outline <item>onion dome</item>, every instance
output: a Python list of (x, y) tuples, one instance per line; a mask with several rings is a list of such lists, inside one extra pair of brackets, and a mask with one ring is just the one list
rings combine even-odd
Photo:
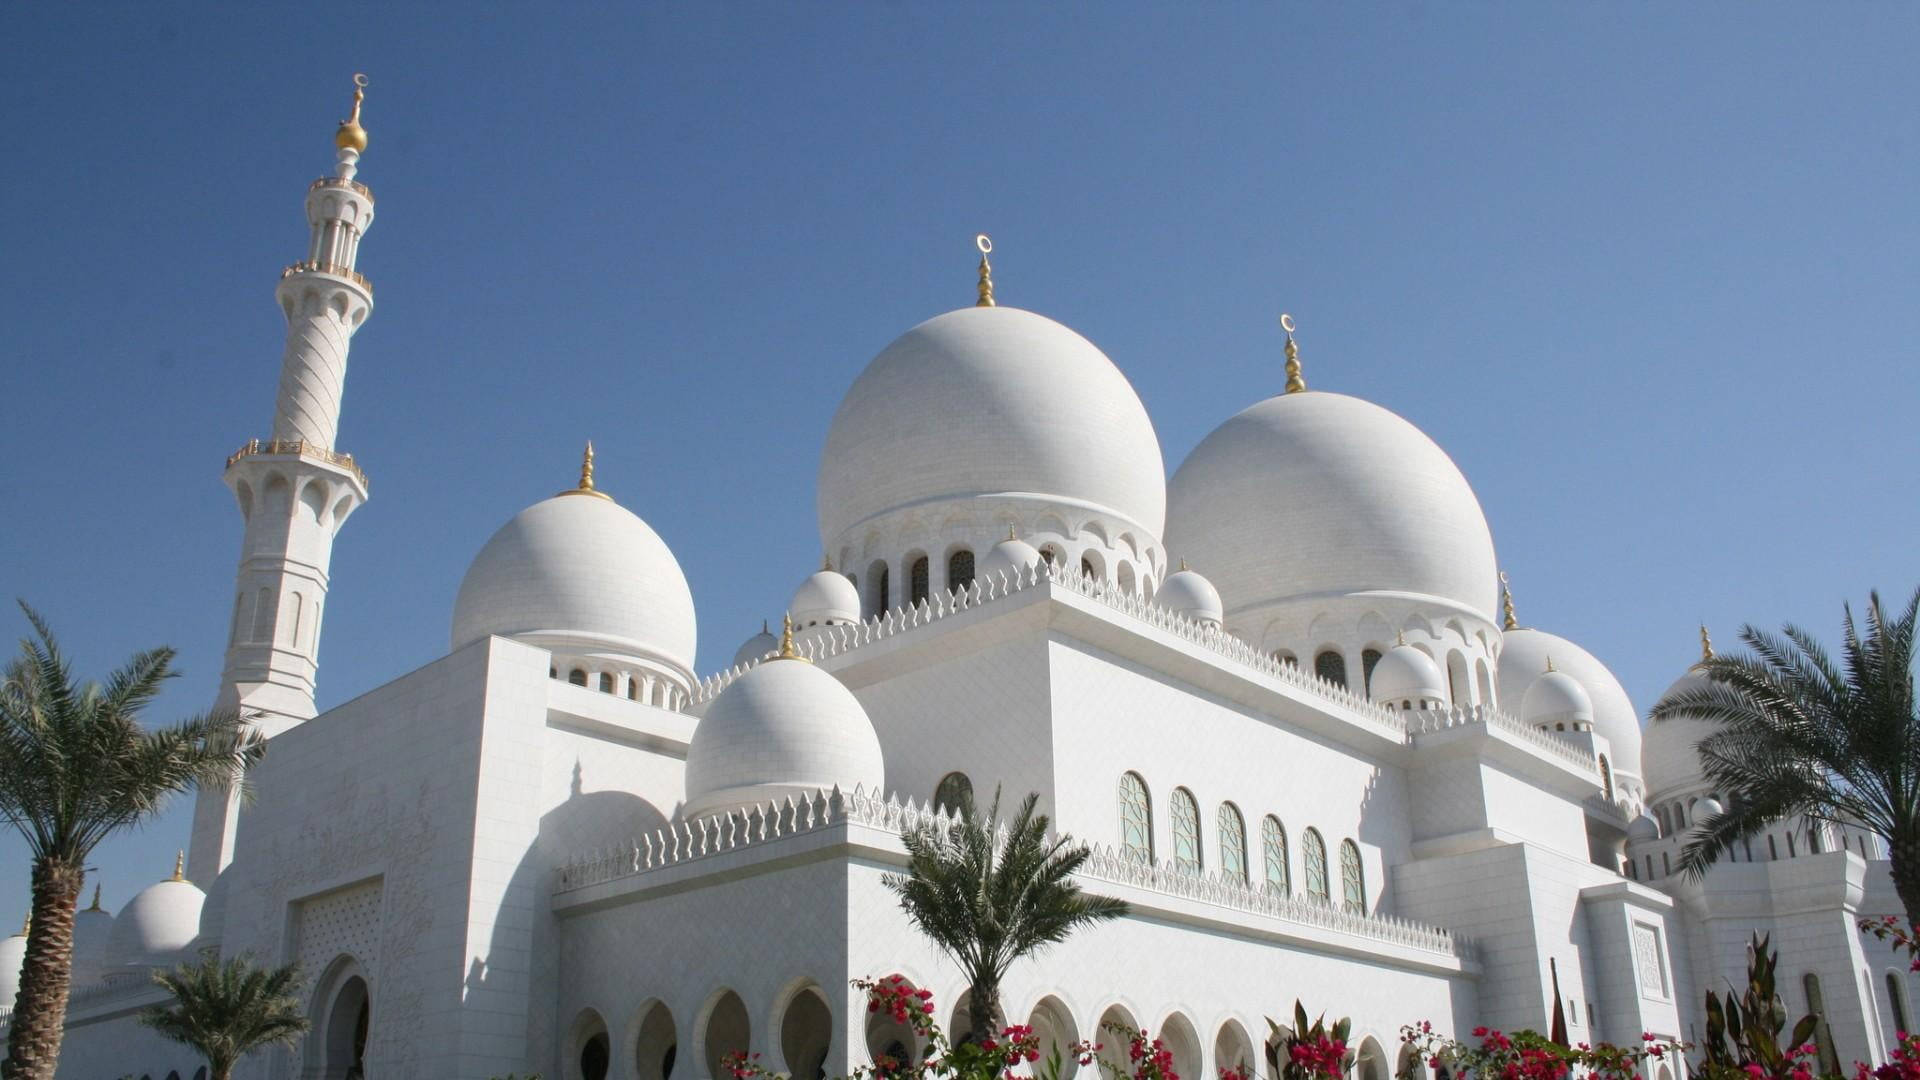
[(1010, 527), (1007, 538), (995, 544), (977, 565), (976, 580), (998, 582), (1002, 576), (1011, 581), (1017, 574), (1024, 574), (1042, 560), (1041, 553), (1026, 541), (1019, 539), (1014, 529)]
[(856, 623), (860, 621), (860, 599), (857, 588), (845, 575), (835, 572), (829, 562), (803, 582), (792, 598), (789, 608), (796, 627), (805, 628), (821, 625)]
[(1152, 422), (1133, 387), (1102, 351), (1073, 330), (1040, 315), (1012, 307), (982, 306), (947, 312), (914, 327), (881, 351), (854, 382), (832, 420), (821, 462), (817, 506), (822, 542), (830, 551), (891, 511), (998, 496), (1054, 505), (1075, 519), (1101, 513), (1142, 530), (1158, 542), (1166, 510), (1165, 467)]
[(72, 949), (72, 985), (76, 988), (91, 984), (104, 972), (107, 947), (114, 921), (113, 915), (100, 906), (100, 888), (96, 883), (91, 905), (75, 913)]
[(1195, 448), (1170, 481), (1167, 544), (1207, 568), (1227, 603), (1228, 620), (1292, 599), (1364, 595), (1413, 600), (1436, 613), (1462, 613), (1490, 620), (1495, 607), (1496, 565), (1492, 540), (1481, 506), (1463, 474), (1442, 449), (1411, 423), (1377, 405), (1346, 395), (1315, 391), (1282, 394), (1256, 403), (1219, 426)]
[[(1643, 773), (1650, 796), (1666, 797), (1693, 787), (1707, 785), (1707, 779), (1697, 750), (1698, 744), (1717, 730), (1716, 724), (1689, 717), (1672, 717), (1647, 724), (1642, 752)], [(1690, 670), (1669, 686), (1659, 698), (1664, 701), (1684, 691), (1696, 690), (1713, 684), (1705, 676)], [(1701, 627), (1702, 659), (1710, 659), (1714, 656), (1706, 629)]]
[(1579, 731), (1593, 727), (1594, 712), (1591, 698), (1579, 682), (1566, 673), (1554, 669), (1549, 658), (1549, 667), (1530, 684), (1523, 697), (1520, 712), (1522, 721), (1530, 725), (1557, 730)]
[(184, 958), (197, 935), (206, 894), (182, 876), (183, 852), (173, 876), (141, 891), (115, 915), (105, 954), (105, 972), (112, 974), (125, 969), (171, 965)]
[(1376, 663), (1368, 683), (1371, 700), (1382, 704), (1400, 708), (1441, 707), (1448, 699), (1447, 682), (1437, 663), (1421, 650), (1403, 642), (1386, 651)]
[(580, 487), (529, 506), (501, 527), (475, 557), (459, 587), (450, 642), (455, 650), (491, 635), (514, 638), (544, 648), (572, 653), (633, 659), (677, 678), (684, 689), (691, 684), (697, 637), (694, 605), (684, 574), (670, 549), (644, 521), (592, 487), (592, 450), (589, 444)]
[(1223, 618), (1222, 602), (1218, 592), (1206, 577), (1188, 568), (1183, 559), (1179, 570), (1167, 576), (1153, 596), (1154, 601), (1163, 607), (1208, 626), (1219, 627)]
[(1660, 827), (1656, 818), (1651, 814), (1643, 811), (1629, 823), (1627, 830), (1627, 839), (1629, 843), (1640, 843), (1659, 839)]
[(736, 651), (731, 664), (736, 667), (764, 660), (778, 651), (779, 639), (770, 632), (764, 620), (762, 630), (745, 641)]
[(878, 736), (858, 699), (836, 678), (794, 652), (791, 619), (787, 619), (778, 656), (738, 677), (713, 701), (695, 729), (686, 757), (686, 818), (730, 812), (790, 796), (806, 796), (828, 788), (881, 790), (885, 766)]
[(1526, 694), (1534, 681), (1545, 673), (1550, 658), (1555, 669), (1573, 678), (1590, 698), (1594, 731), (1607, 740), (1609, 765), (1614, 775), (1640, 778), (1641, 736), (1638, 712), (1621, 684), (1601, 661), (1569, 640), (1540, 630), (1514, 627), (1504, 630), (1497, 670), (1498, 699), (1507, 711), (1524, 711)]
[(11, 1012), (18, 991), (27, 948), (28, 925), (24, 923), (20, 931), (0, 942), (0, 1012)]

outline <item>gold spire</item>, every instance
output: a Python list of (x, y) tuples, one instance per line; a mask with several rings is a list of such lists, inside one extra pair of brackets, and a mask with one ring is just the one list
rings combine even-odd
[(96, 883), (95, 889), (90, 907), (85, 910), (92, 911), (98, 911), (103, 910), (100, 903), (101, 891), (100, 883)]
[(1285, 348), (1287, 381), (1285, 387), (1285, 393), (1291, 394), (1308, 390), (1302, 375), (1298, 346), (1293, 337), (1295, 323), (1291, 315), (1283, 313), (1280, 317), (1280, 324), (1286, 334)]
[(833, 570), (830, 554), (823, 553), (821, 570), (829, 572)]
[(1179, 568), (1181, 572), (1187, 572), (1189, 569), (1188, 563), (1185, 557), (1182, 557), (1180, 561)]
[(1016, 526), (1010, 523), (1008, 526), (1008, 530), (1007, 541), (1013, 541), (1018, 539)]
[(337, 149), (364, 152), (368, 144), (368, 134), (360, 123), (361, 111), (367, 79), (364, 74), (355, 74), (353, 79), (355, 86), (352, 110), (348, 119), (340, 122), (335, 138)]
[(1546, 658), (1546, 664), (1545, 671), (1549, 673), (1555, 671), (1550, 654)]
[(31, 913), (30, 910), (23, 918), (22, 926), (19, 932), (19, 936), (25, 937), (29, 934), (31, 925)]
[(594, 489), (594, 461), (595, 453), (590, 439), (585, 445), (578, 487), (559, 493), (563, 495), (586, 495), (611, 500), (609, 495)]
[(182, 849), (177, 853), (176, 864), (172, 875), (169, 880), (173, 882), (185, 882), (184, 871), (184, 850)]
[(797, 660), (807, 663), (812, 663), (796, 650), (793, 637), (793, 625), (790, 613), (783, 615), (783, 630), (779, 646), (778, 659)]
[(1700, 626), (1699, 631), (1702, 653), (1702, 662), (1715, 659), (1715, 655), (1707, 626), (1703, 622)]
[(1396, 631), (1396, 647), (1403, 646), (1406, 644), (1403, 630)]
[(990, 264), (988, 257), (993, 248), (990, 236), (977, 233), (975, 242), (981, 256), (979, 265), (978, 296), (976, 307), (996, 307)]
[(1503, 619), (1503, 630), (1514, 630), (1519, 629), (1508, 578), (1503, 570), (1499, 575), (1501, 587)]

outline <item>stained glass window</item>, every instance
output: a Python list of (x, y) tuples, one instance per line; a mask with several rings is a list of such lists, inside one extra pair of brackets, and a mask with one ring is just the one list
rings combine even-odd
[(1135, 773), (1128, 772), (1122, 775), (1119, 786), (1119, 808), (1122, 849), (1126, 855), (1145, 861), (1152, 861), (1153, 852), (1150, 796), (1145, 782)]
[(1310, 897), (1323, 901), (1330, 901), (1327, 855), (1323, 839), (1315, 829), (1309, 828), (1302, 834), (1303, 860), (1306, 891)]
[(1171, 816), (1174, 848), (1173, 853), (1176, 869), (1198, 875), (1202, 868), (1200, 821), (1197, 802), (1190, 792), (1183, 788), (1176, 788), (1171, 801)]
[(1246, 862), (1245, 829), (1242, 815), (1232, 803), (1222, 803), (1218, 812), (1218, 840), (1222, 875), (1228, 879), (1244, 884), (1248, 878)]
[(1366, 908), (1366, 898), (1363, 871), (1360, 852), (1355, 842), (1350, 839), (1342, 841), (1340, 852), (1344, 906), (1347, 911), (1364, 912)]
[(1270, 815), (1264, 818), (1262, 825), (1262, 836), (1266, 883), (1269, 890), (1285, 895), (1291, 892), (1288, 843), (1286, 831), (1277, 818)]

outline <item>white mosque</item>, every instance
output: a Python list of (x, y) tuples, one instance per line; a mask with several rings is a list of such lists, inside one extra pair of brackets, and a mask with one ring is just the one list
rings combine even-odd
[[(308, 252), (282, 273), (277, 295), (289, 324), (273, 428), (225, 462), (244, 528), (219, 704), (242, 708), (272, 740), (249, 803), (203, 794), (184, 863), (118, 908), (81, 911), (62, 1078), (189, 1080), (202, 1063), (135, 1022), (161, 996), (149, 974), (210, 947), (304, 968), (312, 1030), (300, 1047), (249, 1058), (245, 1077), (713, 1080), (722, 1054), (741, 1048), (804, 1080), (846, 1073), (881, 1052), (918, 1053), (911, 1034), (867, 1013), (849, 978), (900, 971), (951, 1010), (966, 997), (958, 971), (910, 927), (881, 878), (905, 864), (900, 835), (968, 792), (1036, 793), (1059, 829), (1096, 847), (1081, 885), (1128, 901), (1133, 912), (1015, 968), (1003, 989), (1010, 1016), (1061, 1042), (1093, 1037), (1115, 1019), (1163, 1033), (1188, 1080), (1260, 1058), (1259, 1044), (1295, 1001), (1354, 1019), (1354, 1080), (1387, 1080), (1403, 1023), (1545, 1029), (1558, 999), (1575, 1041), (1699, 1036), (1703, 990), (1744, 979), (1745, 941), (1757, 928), (1781, 946), (1788, 1008), (1821, 1010), (1828, 1053), (1877, 1062), (1914, 1007), (1905, 966), (1854, 921), (1900, 910), (1876, 840), (1827, 826), (1780, 828), (1697, 881), (1674, 873), (1688, 830), (1719, 810), (1682, 723), (1641, 730), (1639, 711), (1602, 662), (1569, 640), (1521, 625), (1501, 588), (1492, 533), (1468, 481), (1442, 449), (1403, 418), (1359, 398), (1307, 387), (1290, 333), (1285, 390), (1225, 420), (1169, 478), (1152, 422), (1124, 374), (1086, 338), (1041, 315), (996, 304), (983, 254), (977, 304), (927, 319), (878, 352), (827, 424), (817, 490), (822, 568), (784, 599), (791, 631), (756, 635), (722, 663), (696, 660), (696, 605), (669, 545), (594, 481), (590, 450), (577, 486), (518, 511), (478, 551), (454, 599), (447, 655), (321, 715), (313, 696), (334, 536), (368, 497), (368, 477), (335, 443), (350, 341), (372, 310), (372, 284), (355, 268), (376, 201), (355, 173), (366, 142), (357, 95), (332, 174), (307, 190)], [(11, 1001), (24, 941), (0, 942), (0, 1008)], [(950, 403), (941, 414), (896, 407), (908, 396)]]

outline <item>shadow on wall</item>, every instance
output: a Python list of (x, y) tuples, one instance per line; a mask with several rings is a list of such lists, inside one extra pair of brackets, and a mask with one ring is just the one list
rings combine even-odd
[[(580, 765), (576, 762), (569, 798), (541, 817), (537, 837), (511, 876), (505, 907), (489, 941), (488, 955), (527, 956), (529, 967), (524, 983), (516, 976), (497, 980), (487, 964), (475, 957), (465, 979), (464, 1000), (486, 1000), (475, 995), (494, 987), (514, 992), (524, 985), (529, 991), (526, 1025), (527, 1060), (515, 1066), (557, 1078), (577, 1075), (558, 1060), (558, 1029), (559, 946), (557, 924), (548, 902), (554, 867), (569, 857), (594, 847), (623, 842), (667, 826), (669, 815), (642, 797), (623, 791), (583, 791)], [(514, 911), (527, 911), (525, 918), (514, 918)]]

